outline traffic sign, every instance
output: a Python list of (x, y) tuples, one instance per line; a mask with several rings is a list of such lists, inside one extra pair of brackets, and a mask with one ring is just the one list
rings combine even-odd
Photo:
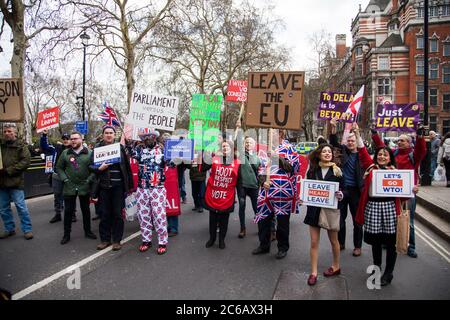
[(84, 135), (86, 135), (88, 132), (88, 121), (77, 121), (75, 125), (75, 130), (79, 132)]

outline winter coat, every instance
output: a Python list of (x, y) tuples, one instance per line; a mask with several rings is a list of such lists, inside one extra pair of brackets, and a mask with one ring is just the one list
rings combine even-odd
[(239, 185), (245, 188), (257, 189), (259, 188), (258, 175), (258, 169), (261, 163), (260, 159), (256, 155), (245, 152), (244, 160), (241, 164), (240, 170)]
[(450, 155), (450, 138), (447, 138), (441, 146), (440, 146), (438, 154), (438, 163), (443, 164), (443, 159), (450, 160), (450, 157), (446, 157), (449, 153)]
[(0, 140), (3, 168), (0, 172), (0, 188), (5, 188), (24, 189), (24, 173), (28, 167), (30, 163), (30, 153), (27, 147), (23, 142), (17, 139), (13, 141)]
[(91, 190), (91, 185), (94, 180), (94, 174), (90, 173), (89, 167), (91, 160), (91, 151), (84, 146), (78, 155), (72, 148), (64, 150), (59, 159), (56, 166), (59, 177), (64, 182), (63, 193), (64, 196), (73, 196), (77, 195), (84, 196), (89, 195)]

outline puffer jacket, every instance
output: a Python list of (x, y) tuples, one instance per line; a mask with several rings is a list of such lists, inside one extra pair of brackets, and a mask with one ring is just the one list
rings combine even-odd
[(24, 189), (24, 173), (28, 167), (30, 163), (30, 153), (27, 147), (24, 143), (17, 139), (13, 141), (0, 140), (0, 143), (3, 168), (0, 172), (0, 188), (9, 188)]

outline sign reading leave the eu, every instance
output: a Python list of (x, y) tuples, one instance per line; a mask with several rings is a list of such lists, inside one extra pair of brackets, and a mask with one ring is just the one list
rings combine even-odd
[(112, 144), (100, 147), (94, 148), (94, 165), (99, 166), (103, 163), (119, 163), (121, 159), (120, 144), (121, 143), (114, 143), (116, 144)]
[(177, 158), (190, 161), (193, 160), (194, 146), (192, 139), (181, 139), (183, 140), (175, 139), (170, 139), (165, 141), (164, 158), (167, 159), (175, 159)]
[(415, 103), (408, 104), (381, 104), (377, 106), (376, 121), (376, 131), (390, 131), (411, 132), (415, 132), (417, 128), (420, 117), (420, 109), (419, 104)]
[(301, 181), (301, 191), (300, 198), (303, 202), (303, 204), (318, 207), (328, 208), (333, 209), (337, 209), (338, 205), (338, 201), (335, 194), (339, 189), (339, 183), (335, 182), (331, 182), (318, 180), (311, 180), (305, 179)]

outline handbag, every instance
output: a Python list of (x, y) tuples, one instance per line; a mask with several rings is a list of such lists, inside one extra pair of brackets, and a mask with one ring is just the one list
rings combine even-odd
[(410, 231), (410, 210), (406, 208), (406, 201), (402, 206), (402, 211), (397, 217), (397, 222), (396, 245), (396, 250), (398, 254), (407, 254), (408, 248), (409, 239)]
[(319, 216), (319, 219), (318, 226), (327, 230), (334, 231), (339, 231), (340, 229), (340, 213), (339, 209), (335, 209), (321, 208)]

